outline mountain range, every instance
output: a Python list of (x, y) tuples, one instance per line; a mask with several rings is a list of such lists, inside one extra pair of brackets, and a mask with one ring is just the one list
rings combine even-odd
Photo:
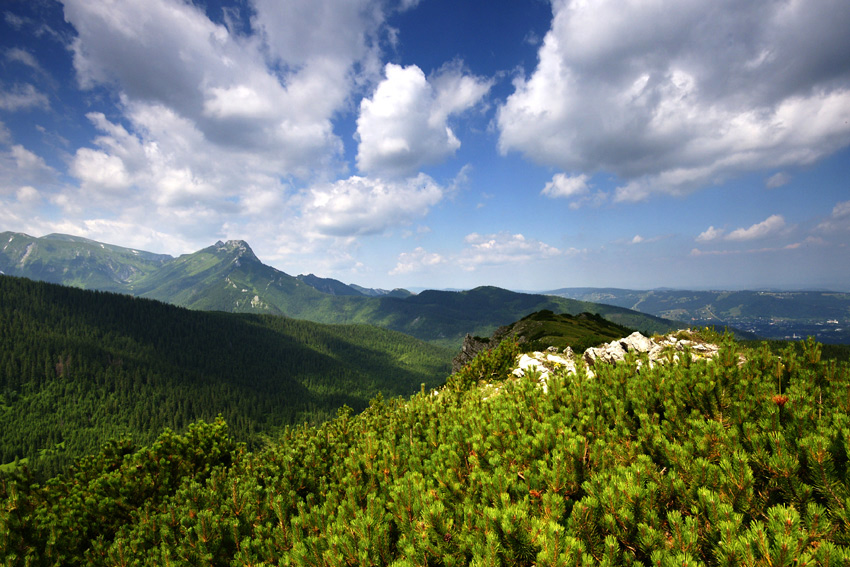
[(691, 291), (666, 289), (638, 290), (611, 288), (562, 288), (544, 293), (579, 300), (614, 305), (681, 322), (690, 326), (727, 326), (765, 338), (774, 339), (794, 339), (814, 336), (820, 342), (834, 344), (850, 344), (850, 293), (822, 291)]
[(597, 314), (615, 323), (648, 332), (663, 332), (685, 325), (620, 307), (540, 294), (519, 293), (494, 287), (482, 287), (460, 292), (428, 290), (415, 295), (405, 290), (389, 291), (365, 288), (311, 275), (292, 276), (262, 263), (245, 241), (236, 240), (218, 243), (193, 253), (174, 257), (110, 245), (78, 237), (54, 234), (39, 238), (20, 233), (0, 232), (0, 273), (88, 289), (117, 292), (157, 300), (192, 309), (280, 315), (322, 323), (366, 323), (398, 331), (445, 346), (458, 347), (467, 333), (484, 336), (532, 312), (544, 310), (575, 315), (584, 312)]

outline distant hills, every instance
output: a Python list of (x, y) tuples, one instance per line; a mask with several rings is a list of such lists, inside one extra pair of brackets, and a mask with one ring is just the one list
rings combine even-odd
[(690, 291), (663, 289), (657, 290), (637, 290), (610, 288), (565, 288), (545, 292), (562, 297), (619, 306), (691, 325), (731, 326), (769, 339), (790, 339), (814, 336), (821, 342), (836, 344), (850, 343), (850, 293), (822, 291)]
[(368, 288), (353, 284), (345, 284), (337, 280), (329, 278), (322, 278), (309, 273), (308, 275), (300, 275), (296, 278), (308, 285), (321, 292), (332, 295), (364, 296), (371, 297), (379, 297), (384, 296), (404, 298), (413, 295), (409, 290), (399, 288), (391, 290)]
[(262, 263), (244, 241), (219, 242), (196, 252), (174, 258), (63, 235), (49, 235), (38, 239), (22, 233), (0, 233), (0, 273), (84, 288), (118, 292), (158, 300), (192, 309), (280, 315), (322, 323), (365, 323), (403, 332), (414, 337), (457, 348), (466, 334), (489, 335), (498, 327), (512, 322), (534, 311), (547, 310), (575, 315), (584, 312), (596, 313), (617, 324), (649, 332), (663, 332), (682, 325), (658, 317), (618, 307), (546, 295), (517, 293), (494, 287), (483, 287), (461, 292), (427, 291), (414, 295), (404, 290), (389, 291), (364, 288), (310, 275), (295, 277)]

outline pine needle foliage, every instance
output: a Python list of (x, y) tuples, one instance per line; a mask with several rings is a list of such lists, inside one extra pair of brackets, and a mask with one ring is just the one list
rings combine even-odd
[(846, 565), (850, 560), (850, 482), (848, 466), (850, 435), (850, 371), (847, 363), (819, 359), (814, 342), (801, 355), (791, 348), (779, 358), (766, 348), (742, 350), (727, 336), (721, 353), (713, 362), (682, 357), (678, 364), (650, 367), (647, 360), (632, 356), (618, 365), (596, 364), (592, 379), (586, 371), (551, 376), (545, 393), (533, 372), (519, 380), (503, 374), (496, 382), (474, 370), (440, 390), (419, 393), (408, 400), (378, 398), (359, 416), (345, 408), (322, 426), (289, 428), (278, 442), (254, 453), (232, 442), (223, 421), (196, 424), (185, 436), (166, 432), (151, 446), (139, 447), (126, 440), (116, 441), (41, 487), (20, 477), (0, 484), (0, 555), (4, 565), (325, 565), (630, 566)]

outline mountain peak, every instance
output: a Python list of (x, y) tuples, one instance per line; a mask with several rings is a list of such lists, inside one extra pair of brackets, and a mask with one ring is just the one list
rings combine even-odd
[(242, 258), (259, 261), (259, 260), (247, 242), (243, 240), (229, 240), (224, 243), (220, 240), (215, 243), (214, 247), (216, 252), (223, 252), (233, 254), (237, 260)]

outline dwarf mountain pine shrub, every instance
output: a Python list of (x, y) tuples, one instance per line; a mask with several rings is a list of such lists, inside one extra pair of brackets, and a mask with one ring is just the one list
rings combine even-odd
[[(534, 380), (498, 374), (511, 345), (451, 379), (437, 395), (420, 393), (407, 400), (378, 398), (359, 416), (346, 409), (322, 426), (292, 428), (263, 450), (252, 453), (231, 442), (222, 423), (198, 425), (187, 435), (168, 433), (150, 448), (118, 442), (42, 486), (19, 479), (0, 482), (0, 557), (5, 565), (394, 565), (553, 565), (666, 566), (847, 565), (850, 558), (850, 371), (847, 362), (827, 361), (790, 349), (779, 359), (767, 349), (741, 350), (731, 341), (714, 361), (684, 357), (679, 364), (650, 367), (635, 356), (618, 365), (594, 364), (594, 376), (552, 372), (545, 392)], [(493, 377), (502, 381), (498, 391), (474, 386)]]

